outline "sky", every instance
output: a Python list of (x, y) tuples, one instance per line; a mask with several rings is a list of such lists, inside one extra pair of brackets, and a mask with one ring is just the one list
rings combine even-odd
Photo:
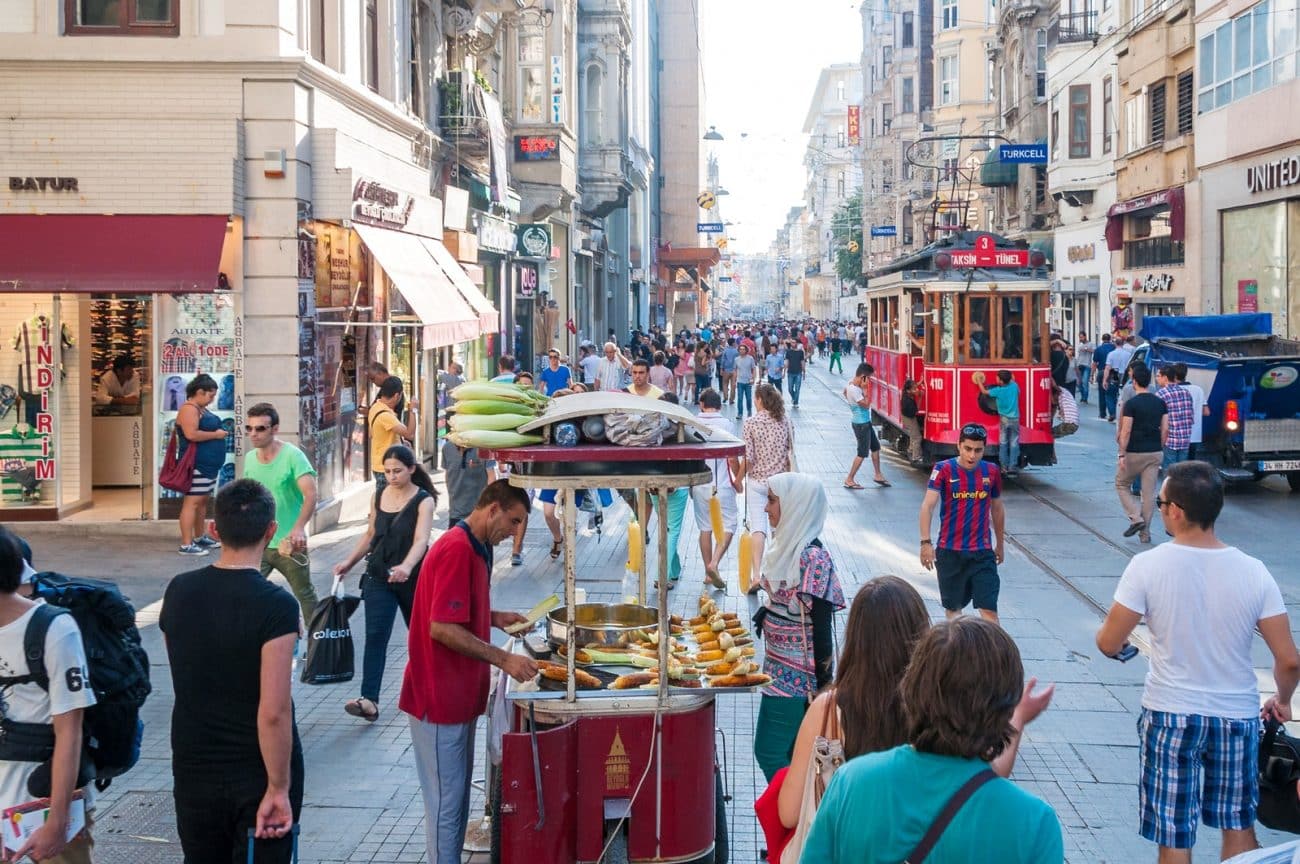
[(715, 126), (725, 141), (712, 143), (719, 160), (721, 186), (731, 193), (720, 200), (722, 218), (737, 223), (730, 228), (731, 252), (765, 253), (790, 208), (802, 202), (805, 177), (802, 159), (807, 137), (801, 132), (821, 68), (837, 63), (860, 61), (861, 23), (858, 0), (799, 0), (795, 4), (770, 0), (699, 0), (706, 100), (703, 127)]

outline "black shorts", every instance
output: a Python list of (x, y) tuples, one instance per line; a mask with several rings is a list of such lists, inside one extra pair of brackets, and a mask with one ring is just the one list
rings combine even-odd
[(974, 551), (970, 552), (937, 548), (935, 562), (942, 605), (948, 611), (959, 611), (971, 602), (976, 609), (988, 610), (996, 613), (1000, 584), (995, 553), (991, 550)]
[(879, 452), (882, 447), (871, 423), (852, 423), (857, 445), (856, 455), (860, 458), (866, 458), (873, 452)]

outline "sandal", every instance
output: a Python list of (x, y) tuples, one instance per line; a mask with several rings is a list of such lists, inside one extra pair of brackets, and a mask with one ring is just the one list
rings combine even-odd
[(860, 484), (855, 481), (853, 482), (843, 482), (843, 488), (853, 490), (859, 490), (865, 488)]
[(549, 552), (551, 559), (555, 560), (559, 558), (562, 552), (562, 541), (557, 541), (553, 540)]
[(892, 487), (892, 483), (887, 480), (883, 479), (874, 479), (873, 482), (882, 487)]
[[(378, 719), (379, 715), (379, 711), (376, 705), (370, 700), (364, 697), (360, 697), (356, 699), (351, 700), (345, 704), (345, 712), (352, 716), (358, 717), (372, 723)], [(372, 710), (367, 712), (365, 703), (368, 703)]]

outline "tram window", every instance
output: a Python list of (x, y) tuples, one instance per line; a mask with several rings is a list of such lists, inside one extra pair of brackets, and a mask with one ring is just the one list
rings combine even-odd
[(939, 309), (940, 313), (939, 328), (939, 363), (946, 364), (952, 364), (955, 360), (955, 354), (956, 336), (953, 294), (943, 294), (940, 299)]
[(1050, 344), (1047, 340), (1046, 316), (1044, 306), (1046, 298), (1043, 293), (1035, 293), (1030, 296), (1031, 304), (1030, 325), (1032, 329), (1033, 341), (1032, 359), (1034, 363), (1045, 363), (1047, 359)]
[(989, 335), (991, 328), (991, 307), (989, 297), (969, 297), (967, 306), (968, 334), (968, 355), (970, 359), (985, 359), (989, 357)]
[(920, 294), (913, 293), (906, 296), (905, 301), (906, 318), (902, 323), (902, 331), (910, 345), (912, 354), (919, 356), (925, 347), (926, 322), (924, 302)]
[(888, 323), (885, 335), (887, 348), (893, 351), (900, 351), (899, 338), (899, 298), (896, 296), (888, 298)]
[(1002, 331), (1002, 345), (1001, 358), (1009, 360), (1023, 360), (1025, 356), (1025, 342), (1024, 297), (1019, 295), (1001, 297), (1000, 302), (1000, 319)]

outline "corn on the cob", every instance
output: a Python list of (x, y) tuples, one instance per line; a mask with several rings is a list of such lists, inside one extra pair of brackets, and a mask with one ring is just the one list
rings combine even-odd
[(460, 415), (478, 415), (499, 414), (534, 415), (538, 413), (528, 405), (524, 403), (505, 399), (476, 399), (460, 401), (454, 404), (453, 409), (454, 413)]
[(490, 400), (510, 400), (523, 403), (536, 404), (544, 404), (549, 401), (548, 397), (533, 390), (502, 382), (467, 382), (456, 387), (449, 394), (455, 401)]
[(448, 423), (452, 431), (457, 432), (477, 430), (514, 431), (520, 426), (534, 419), (534, 415), (517, 414), (513, 413), (489, 414), (471, 414), (454, 414), (450, 416)]
[(738, 547), (738, 563), (739, 567), (738, 578), (740, 588), (742, 595), (748, 593), (751, 585), (751, 560), (752, 544), (750, 532), (746, 527), (740, 537)]
[(510, 431), (482, 430), (468, 430), (464, 432), (454, 432), (449, 436), (453, 443), (460, 447), (492, 449), (518, 447), (539, 444), (544, 440), (538, 435), (525, 435)]
[(625, 570), (641, 573), (644, 565), (644, 539), (641, 529), (637, 520), (633, 519), (628, 525), (628, 555)]
[(709, 501), (709, 508), (711, 524), (714, 537), (714, 542), (720, 545), (724, 542), (724, 526), (722, 516), (722, 510), (720, 501), (715, 489)]

